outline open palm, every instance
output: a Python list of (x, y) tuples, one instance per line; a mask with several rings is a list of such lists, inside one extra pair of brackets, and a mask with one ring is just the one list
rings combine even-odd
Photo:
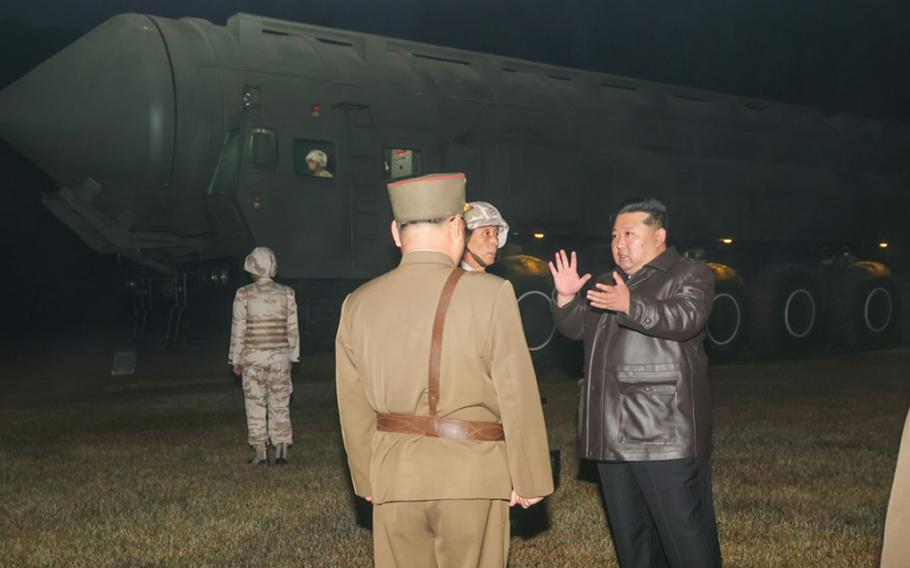
[(559, 296), (567, 297), (576, 295), (582, 288), (587, 281), (592, 277), (589, 273), (579, 277), (577, 269), (577, 259), (574, 251), (568, 256), (564, 250), (561, 250), (556, 253), (554, 261), (549, 262), (549, 267), (553, 278), (556, 291)]

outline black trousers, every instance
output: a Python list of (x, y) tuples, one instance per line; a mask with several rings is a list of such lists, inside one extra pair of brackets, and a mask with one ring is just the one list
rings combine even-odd
[(718, 568), (722, 565), (713, 504), (709, 458), (690, 458), (664, 461), (621, 462), (597, 462), (608, 519), (621, 568)]

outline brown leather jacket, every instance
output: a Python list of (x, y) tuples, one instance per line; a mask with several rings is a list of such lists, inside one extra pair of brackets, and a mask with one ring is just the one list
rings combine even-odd
[(710, 455), (712, 421), (710, 395), (706, 371), (707, 359), (703, 346), (704, 330), (715, 297), (713, 271), (703, 262), (682, 258), (675, 249), (669, 248), (628, 279), (631, 297), (629, 315), (591, 309), (582, 293), (563, 308), (553, 307), (553, 317), (558, 329), (571, 339), (583, 339), (585, 351), (585, 377), (580, 383), (579, 412), (579, 455), (592, 460), (636, 461), (704, 457)]

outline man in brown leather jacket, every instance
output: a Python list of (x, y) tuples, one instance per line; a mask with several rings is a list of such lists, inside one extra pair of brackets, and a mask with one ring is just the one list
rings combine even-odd
[(578, 276), (575, 253), (559, 252), (550, 264), (557, 293), (553, 314), (558, 329), (567, 337), (584, 340), (586, 368), (580, 395), (579, 424), (579, 456), (597, 461), (607, 513), (621, 568), (667, 566), (678, 568), (707, 568), (721, 565), (710, 478), (711, 407), (703, 339), (714, 296), (714, 276), (707, 264), (681, 257), (675, 249), (667, 247), (667, 210), (660, 201), (648, 199), (624, 205), (615, 216), (611, 249), (617, 269), (601, 278), (584, 296), (581, 292), (591, 275)]

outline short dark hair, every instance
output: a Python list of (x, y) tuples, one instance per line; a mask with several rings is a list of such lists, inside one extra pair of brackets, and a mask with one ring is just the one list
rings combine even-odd
[(631, 213), (647, 213), (644, 223), (648, 225), (669, 230), (669, 217), (667, 207), (660, 201), (654, 198), (640, 198), (628, 201), (622, 204), (618, 210), (613, 216), (613, 222), (620, 214)]
[(444, 217), (441, 217), (423, 220), (408, 221), (404, 222), (399, 222), (398, 225), (399, 231), (400, 231), (410, 226), (422, 225), (427, 224), (440, 225), (445, 222), (452, 218), (452, 216), (448, 216)]

